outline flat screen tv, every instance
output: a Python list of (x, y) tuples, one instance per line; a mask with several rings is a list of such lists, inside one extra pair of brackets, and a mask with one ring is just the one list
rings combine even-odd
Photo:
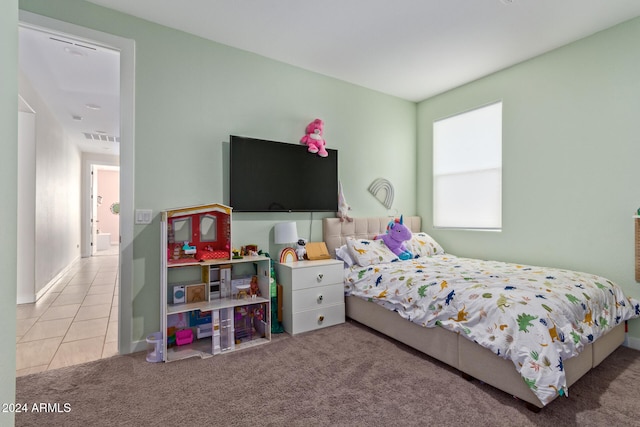
[(260, 139), (236, 136), (230, 136), (230, 205), (235, 212), (337, 212), (338, 196), (338, 150), (327, 148), (328, 156), (324, 158), (309, 152), (306, 145), (277, 142)]

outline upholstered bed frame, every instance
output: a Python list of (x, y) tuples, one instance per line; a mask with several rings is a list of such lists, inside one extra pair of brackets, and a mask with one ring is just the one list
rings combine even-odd
[[(346, 316), (352, 319), (420, 351), (459, 370), (466, 379), (474, 378), (491, 385), (526, 402), (529, 409), (536, 411), (544, 406), (526, 384), (515, 368), (511, 360), (502, 359), (489, 350), (457, 334), (441, 328), (426, 328), (415, 324), (386, 309), (379, 305), (353, 296), (346, 296)], [(332, 256), (335, 256), (335, 249), (346, 243), (347, 237), (371, 239), (376, 235), (385, 232), (390, 217), (375, 217), (373, 218), (356, 218), (351, 222), (342, 222), (337, 218), (324, 218), (323, 223), (323, 238)], [(564, 362), (567, 383), (569, 387), (591, 369), (599, 364), (624, 341), (624, 325), (621, 324), (593, 343), (586, 346), (581, 354)], [(403, 223), (415, 232), (421, 231), (421, 217), (405, 217)]]

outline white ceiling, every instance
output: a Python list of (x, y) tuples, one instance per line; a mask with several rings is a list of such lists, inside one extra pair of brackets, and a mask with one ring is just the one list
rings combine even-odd
[(119, 52), (79, 40), (42, 31), (22, 25), (19, 29), (19, 66), (21, 71), (63, 128), (71, 141), (79, 146), (80, 151), (119, 155), (120, 56)]
[(314, 0), (89, 0), (94, 3), (273, 59), (412, 101), (422, 100), (640, 15), (640, 1), (634, 0)]
[[(640, 15), (640, 0), (269, 0), (88, 0), (93, 3), (302, 68), (405, 99), (417, 102), (492, 73)], [(36, 77), (40, 86), (52, 85), (43, 96), (49, 98), (57, 89), (65, 116), (82, 115), (83, 119), (73, 131), (94, 133), (99, 130), (118, 137), (117, 67), (114, 71), (113, 52), (100, 49), (85, 56), (69, 54), (51, 41), (36, 42), (36, 37), (24, 37), (21, 30), (20, 42), (21, 66), (43, 70), (53, 69), (63, 58), (66, 64), (58, 71)], [(82, 107), (87, 103), (101, 104), (103, 121), (93, 119), (100, 114)], [(25, 49), (41, 59), (26, 58)], [(58, 56), (40, 51), (46, 48), (56, 51)], [(49, 83), (41, 82), (48, 75)]]

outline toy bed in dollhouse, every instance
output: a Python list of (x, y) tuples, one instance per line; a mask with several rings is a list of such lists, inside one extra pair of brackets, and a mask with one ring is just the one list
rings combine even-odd
[(414, 234), (406, 246), (417, 258), (401, 261), (373, 236), (384, 233), (390, 217), (357, 218), (352, 222), (342, 222), (337, 218), (323, 219), (323, 238), (332, 255), (345, 260), (346, 316), (404, 343), (461, 371), (466, 378), (476, 378), (525, 401), (530, 409), (538, 410), (559, 396), (568, 394), (569, 386), (601, 362), (624, 341), (625, 320), (640, 315), (639, 302), (623, 296), (619, 287), (607, 279), (589, 274), (564, 270), (461, 258), (445, 253), (439, 244), (421, 230), (420, 217), (404, 217), (404, 223)]

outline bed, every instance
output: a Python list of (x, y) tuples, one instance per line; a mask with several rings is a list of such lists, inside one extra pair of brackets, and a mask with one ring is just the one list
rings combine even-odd
[(462, 258), (448, 254), (429, 236), (421, 232), (420, 217), (404, 217), (404, 223), (414, 234), (407, 246), (417, 258), (401, 261), (383, 251), (372, 238), (385, 232), (390, 217), (356, 218), (351, 222), (329, 217), (323, 220), (323, 238), (332, 256), (343, 259), (347, 257), (351, 266), (345, 264), (345, 284), (346, 316), (458, 369), (465, 378), (483, 381), (526, 402), (529, 409), (537, 411), (559, 396), (568, 396), (569, 387), (623, 343), (625, 336), (625, 320), (640, 316), (640, 306), (637, 301), (625, 297), (619, 287), (602, 277), (571, 271)]

